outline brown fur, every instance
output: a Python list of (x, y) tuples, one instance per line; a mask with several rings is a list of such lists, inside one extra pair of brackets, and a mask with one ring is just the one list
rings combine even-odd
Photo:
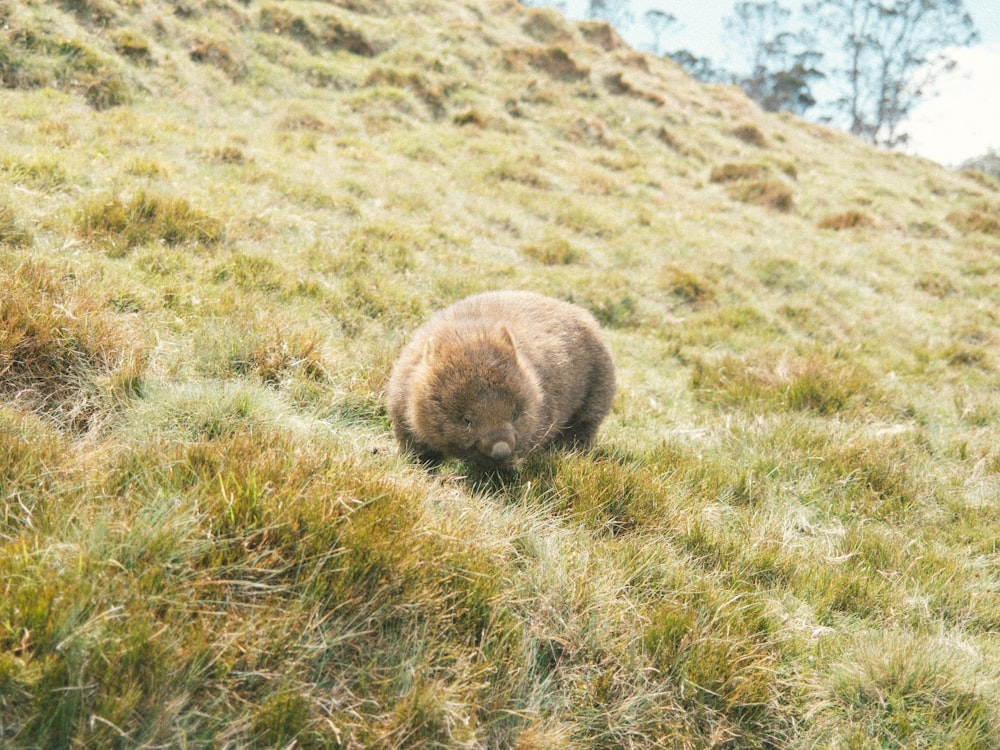
[(468, 459), (485, 468), (516, 467), (524, 453), (546, 445), (588, 447), (611, 406), (615, 387), (614, 365), (594, 316), (576, 305), (528, 292), (502, 291), (473, 295), (433, 315), (414, 335), (395, 363), (387, 390), (388, 409), (399, 445), (422, 461), (433, 462), (449, 456)]

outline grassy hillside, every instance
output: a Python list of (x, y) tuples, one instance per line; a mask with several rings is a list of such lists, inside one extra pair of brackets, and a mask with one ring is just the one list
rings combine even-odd
[[(504, 0), (0, 0), (0, 747), (651, 748), (992, 748), (1000, 738), (1000, 185), (979, 173), (953, 174), (923, 160), (873, 150), (848, 136), (787, 116), (764, 115), (736, 89), (697, 85), (673, 64), (628, 50), (610, 30)], [(495, 288), (530, 288), (579, 303), (599, 316), (615, 353), (621, 389), (592, 454), (535, 456), (512, 478), (468, 478), (456, 462), (430, 474), (396, 455), (382, 398), (389, 367), (407, 335), (433, 311), (471, 292)]]

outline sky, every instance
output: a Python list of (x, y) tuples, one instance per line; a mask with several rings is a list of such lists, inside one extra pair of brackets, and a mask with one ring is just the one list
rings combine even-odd
[[(1000, 150), (1000, 53), (1000, 2), (996, 0), (964, 0), (964, 5), (974, 21), (982, 39), (975, 47), (952, 50), (951, 55), (958, 63), (956, 69), (938, 81), (936, 93), (926, 96), (904, 128), (911, 136), (904, 149), (949, 166), (956, 166), (965, 160), (985, 153), (991, 148)], [(669, 49), (686, 49), (700, 56), (708, 57), (719, 66), (734, 68), (739, 66), (724, 40), (723, 19), (730, 15), (736, 0), (632, 0), (632, 14), (638, 21), (632, 31), (623, 35), (630, 44), (640, 48), (648, 46), (652, 40), (641, 22), (643, 14), (650, 9), (661, 10), (676, 16), (677, 22), (663, 39), (664, 46)], [(584, 18), (588, 0), (566, 0), (567, 15), (574, 18)], [(802, 5), (799, 0), (786, 0), (782, 3), (791, 9)]]

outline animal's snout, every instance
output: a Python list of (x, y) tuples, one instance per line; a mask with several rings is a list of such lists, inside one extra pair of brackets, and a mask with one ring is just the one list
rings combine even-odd
[(490, 458), (498, 462), (503, 462), (509, 460), (513, 452), (511, 446), (505, 441), (502, 440), (495, 443), (492, 448), (490, 454)]
[(477, 461), (486, 466), (512, 466), (516, 460), (516, 451), (517, 437), (511, 429), (499, 429), (477, 443), (476, 447)]

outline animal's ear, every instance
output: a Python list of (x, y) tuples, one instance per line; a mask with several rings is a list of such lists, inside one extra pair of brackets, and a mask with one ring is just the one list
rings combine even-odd
[(433, 361), (435, 354), (435, 341), (433, 337), (429, 337), (425, 344), (423, 354), (423, 361), (426, 365)]
[(512, 353), (516, 354), (517, 350), (515, 339), (509, 329), (505, 324), (500, 327), (500, 340)]

